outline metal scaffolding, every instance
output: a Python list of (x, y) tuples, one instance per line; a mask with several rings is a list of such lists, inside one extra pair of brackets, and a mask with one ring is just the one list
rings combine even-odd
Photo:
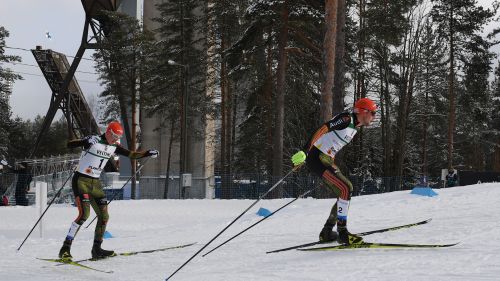
[[(85, 136), (94, 133), (99, 133), (99, 128), (97, 123), (92, 114), (79, 85), (75, 77), (72, 78), (68, 86), (68, 90), (69, 98), (61, 92), (61, 87), (70, 67), (69, 63), (65, 55), (49, 49), (44, 51), (39, 45), (32, 52), (52, 91), (51, 104), (48, 111), (58, 111), (59, 108), (68, 119), (70, 115), (74, 122), (70, 123), (72, 133), (77, 137)], [(56, 102), (61, 95), (61, 101), (58, 105)], [(53, 114), (51, 112), (46, 115)]]
[(74, 74), (86, 49), (98, 49), (102, 50), (104, 41), (112, 28), (109, 23), (109, 19), (101, 12), (106, 11), (115, 11), (120, 3), (118, 0), (81, 0), (86, 16), (80, 46), (70, 66), (64, 55), (50, 50), (43, 50), (39, 47), (32, 51), (41, 69), (51, 88), (53, 94), (49, 108), (30, 155), (30, 159), (34, 157), (43, 136), (49, 129), (55, 115), (58, 109), (63, 110), (64, 115), (68, 123), (68, 132), (77, 136), (100, 133), (98, 127), (87, 104), (79, 86), (74, 77)]
[(72, 171), (79, 161), (79, 154), (67, 154), (57, 156), (45, 157), (37, 159), (28, 159), (16, 160), (16, 166), (21, 163), (27, 163), (30, 172), (33, 177), (51, 175), (68, 171)]

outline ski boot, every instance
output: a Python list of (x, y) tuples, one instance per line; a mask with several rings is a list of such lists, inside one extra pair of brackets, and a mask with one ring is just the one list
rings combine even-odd
[(69, 244), (65, 241), (59, 252), (59, 258), (63, 260), (72, 260), (72, 256), (70, 252), (71, 246), (71, 244)]
[(92, 255), (92, 259), (97, 260), (97, 259), (101, 259), (109, 257), (114, 256), (116, 255), (114, 251), (106, 250), (102, 249), (101, 247), (102, 241), (94, 241), (94, 245), (93, 245), (91, 253)]
[(333, 242), (337, 240), (338, 236), (337, 232), (334, 231), (329, 227), (324, 226), (322, 230), (319, 235), (319, 241), (322, 243)]
[(337, 240), (339, 244), (350, 245), (364, 244), (363, 238), (354, 234), (352, 234), (348, 231), (346, 227), (339, 227), (337, 228), (338, 232), (338, 236)]

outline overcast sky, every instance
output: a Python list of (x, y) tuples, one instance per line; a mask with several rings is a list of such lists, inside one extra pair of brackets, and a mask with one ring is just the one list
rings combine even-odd
[[(10, 37), (6, 41), (6, 46), (31, 50), (40, 44), (44, 49), (49, 49), (66, 54), (68, 56), (74, 56), (80, 44), (84, 21), (84, 11), (80, 0), (0, 0), (0, 25), (5, 27), (10, 33)], [(21, 73), (25, 80), (15, 82), (10, 102), (13, 114), (24, 119), (32, 119), (38, 114), (44, 116), (48, 110), (51, 94), (50, 88), (38, 67), (8, 64), (8, 68)], [(96, 75), (92, 74), (77, 72), (76, 77), (87, 99), (95, 98), (101, 91)], [(22, 64), (38, 65), (30, 51), (6, 49), (6, 54), (22, 56)], [(92, 61), (82, 60), (77, 71), (90, 72), (95, 72)], [(478, 0), (485, 8), (491, 7), (492, 0)], [(87, 58), (91, 57), (92, 50), (87, 50), (83, 56)], [(496, 23), (491, 23), (484, 32), (491, 30)], [(47, 30), (52, 35), (51, 41), (46, 36)], [(493, 50), (500, 54), (499, 46)], [(68, 57), (70, 64), (73, 58)]]
[[(6, 46), (27, 49), (32, 49), (39, 44), (45, 49), (50, 49), (71, 56), (75, 55), (80, 45), (84, 22), (84, 11), (80, 0), (0, 0), (0, 25), (5, 27), (10, 34), (6, 41)], [(20, 65), (4, 64), (14, 71), (20, 72), (24, 79), (16, 81), (14, 85), (10, 103), (13, 114), (25, 119), (32, 119), (39, 114), (44, 116), (48, 109), (51, 95), (51, 91), (39, 67)], [(87, 98), (96, 96), (101, 90), (96, 74), (92, 74), (77, 72), (76, 77), (83, 92)], [(31, 52), (22, 50), (6, 49), (6, 54), (22, 56), (22, 64), (38, 65)], [(77, 70), (78, 71), (95, 73), (92, 61), (82, 59)], [(91, 58), (92, 50), (86, 50), (84, 57)], [(51, 33), (52, 39), (47, 39), (45, 32)], [(73, 58), (68, 56), (68, 62), (72, 62)]]

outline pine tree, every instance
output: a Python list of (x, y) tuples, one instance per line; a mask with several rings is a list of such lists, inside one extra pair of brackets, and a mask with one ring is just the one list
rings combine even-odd
[[(96, 67), (105, 90), (100, 95), (105, 105), (104, 117), (107, 121), (118, 119), (123, 122), (124, 131), (127, 142), (128, 149), (134, 151), (138, 149), (137, 145), (138, 141), (138, 125), (136, 116), (143, 97), (146, 91), (145, 88), (151, 79), (148, 73), (147, 68), (153, 60), (149, 57), (152, 49), (153, 35), (146, 30), (143, 30), (136, 19), (127, 15), (116, 12), (106, 12), (105, 15), (108, 19), (112, 28), (103, 44), (102, 51), (94, 54), (97, 63)], [(136, 159), (130, 159), (132, 176), (136, 173)], [(131, 190), (132, 198), (135, 198), (135, 193), (136, 181), (133, 177), (131, 184)]]
[(490, 10), (486, 10), (482, 7), (477, 5), (476, 0), (433, 0), (434, 4), (431, 14), (434, 20), (438, 25), (439, 34), (448, 39), (448, 53), (449, 66), (448, 79), (448, 98), (449, 102), (448, 119), (448, 169), (451, 169), (453, 165), (453, 150), (455, 129), (456, 111), (455, 93), (456, 67), (456, 60), (464, 51), (464, 44), (489, 21), (493, 14)]
[(7, 157), (7, 152), (9, 145), (9, 133), (11, 126), (11, 110), (9, 105), (9, 101), (12, 90), (12, 86), (15, 80), (22, 79), (20, 75), (14, 73), (8, 68), (4, 67), (3, 63), (16, 62), (20, 62), (21, 58), (18, 56), (9, 55), (5, 54), (5, 39), (9, 36), (9, 32), (4, 27), (0, 26), (0, 158)]
[[(419, 1), (360, 1), (350, 8), (358, 11), (359, 19), (353, 19), (359, 22), (359, 26), (354, 29), (357, 36), (349, 38), (355, 48), (351, 50), (351, 56), (357, 56), (357, 60), (350, 64), (351, 75), (355, 80), (354, 99), (367, 96), (379, 101), (380, 111), (380, 122), (379, 129), (363, 129), (354, 141), (352, 150), (348, 152), (346, 157), (348, 170), (354, 171), (351, 175), (362, 178), (366, 175), (383, 174), (387, 176), (401, 176), (405, 164), (407, 116), (413, 95), (413, 88), (414, 74), (418, 58), (418, 39), (420, 35), (420, 26)], [(367, 155), (371, 158), (371, 165), (365, 165)]]
[[(239, 130), (236, 139), (236, 158), (235, 169), (241, 171), (264, 171), (268, 173), (272, 172), (272, 157), (276, 150), (272, 144), (273, 130), (276, 120), (273, 114), (276, 110), (275, 103), (275, 90), (276, 76), (275, 71), (278, 61), (278, 37), (280, 33), (280, 13), (283, 7), (280, 1), (250, 1), (246, 13), (242, 35), (236, 41), (227, 51), (231, 57), (238, 58), (234, 68), (232, 77), (235, 84), (244, 84), (246, 89), (237, 89), (238, 100), (245, 103), (245, 111), (238, 126)], [(322, 29), (324, 9), (322, 5), (307, 4), (297, 1), (290, 1), (288, 4), (289, 10), (288, 41), (286, 46), (287, 60), (285, 83), (284, 125), (283, 146), (284, 154), (281, 161), (289, 166), (289, 156), (301, 148), (311, 132), (319, 125), (319, 102), (317, 94), (319, 90), (321, 59)]]
[[(166, 175), (170, 173), (172, 154), (172, 148), (174, 141), (183, 141), (186, 157), (181, 157), (180, 170), (184, 172), (193, 172), (198, 169), (196, 163), (191, 163), (191, 153), (195, 153), (195, 149), (191, 149), (205, 133), (207, 119), (213, 119), (216, 114), (213, 94), (207, 94), (214, 86), (213, 47), (206, 44), (213, 41), (213, 17), (212, 13), (213, 3), (199, 0), (182, 0), (180, 1), (163, 1), (156, 5), (160, 15), (153, 19), (152, 31), (156, 34), (157, 39), (152, 56), (154, 60), (151, 64), (151, 80), (149, 84), (146, 103), (147, 115), (153, 115), (161, 120), (159, 129), (168, 130), (169, 138)], [(215, 142), (211, 136), (205, 136), (209, 142)], [(185, 137), (182, 130), (184, 127), (187, 131)], [(211, 57), (207, 59), (207, 49)], [(183, 156), (184, 151), (180, 151)]]
[(490, 127), (492, 132), (492, 142), (495, 146), (493, 155), (490, 159), (491, 165), (493, 171), (500, 172), (500, 66), (496, 67), (494, 75), (495, 79), (492, 83), (492, 92), (491, 96), (493, 101), (491, 115), (491, 123)]
[(464, 159), (464, 166), (469, 170), (484, 171), (486, 167), (486, 155), (490, 155), (493, 151), (492, 146), (484, 141), (488, 134), (492, 108), (488, 79), (491, 68), (490, 56), (488, 52), (481, 51), (474, 54), (465, 63), (465, 74), (463, 82), (464, 89), (458, 97), (458, 108), (457, 117), (460, 121), (457, 125), (457, 139), (456, 143), (461, 155)]
[(446, 116), (441, 109), (445, 107), (446, 85), (444, 82), (446, 79), (446, 50), (443, 38), (437, 35), (435, 27), (428, 18), (424, 25), (422, 33), (420, 63), (417, 70), (416, 77), (416, 97), (415, 104), (410, 114), (416, 116), (412, 121), (413, 126), (416, 130), (410, 132), (409, 139), (411, 142), (407, 147), (414, 147), (419, 153), (413, 161), (423, 176), (437, 176), (445, 163), (440, 156), (446, 153), (443, 149), (442, 143), (446, 143)]
[[(38, 158), (43, 157), (47, 157), (66, 154), (71, 151), (67, 148), (68, 133), (66, 119), (62, 115), (60, 119), (52, 123), (48, 131), (46, 136), (41, 140), (38, 150), (34, 156)], [(26, 123), (29, 129), (24, 131), (23, 134), (27, 135), (31, 139), (37, 136), (32, 132), (39, 132), (42, 126), (44, 118), (38, 114), (33, 121), (29, 120)], [(27, 155), (23, 157), (29, 157)]]
[(20, 116), (12, 119), (10, 123), (9, 134), (8, 151), (8, 155), (10, 159), (25, 159), (29, 157), (30, 151), (26, 150), (26, 143), (31, 143), (34, 137), (37, 136), (32, 132), (37, 132), (33, 126), (31, 121), (29, 120), (26, 121), (21, 119)]
[[(8, 154), (10, 159), (27, 159), (30, 155), (30, 151), (26, 149), (26, 143), (30, 143), (30, 140), (36, 137), (36, 132), (40, 131), (43, 121), (43, 117), (39, 115), (32, 120), (24, 120), (19, 117), (12, 119), (9, 123), (10, 125), (8, 137)], [(60, 119), (52, 123), (49, 129), (49, 133), (47, 135), (41, 142), (39, 148), (34, 156), (38, 158), (66, 154), (71, 152), (67, 147), (68, 134), (66, 120), (63, 115)]]

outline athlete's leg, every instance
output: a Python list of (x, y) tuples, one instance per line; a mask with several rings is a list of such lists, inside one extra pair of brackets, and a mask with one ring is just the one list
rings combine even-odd
[[(347, 229), (347, 222), (351, 193), (353, 189), (352, 184), (339, 170), (334, 170), (333, 168), (325, 170), (323, 177), (328, 184), (331, 189), (339, 193), (338, 199), (336, 205), (337, 205), (336, 214), (336, 219), (338, 235), (338, 242), (345, 244), (356, 244), (364, 242), (361, 237), (351, 234)], [(333, 207), (329, 218), (326, 223), (331, 225), (333, 221), (335, 211)]]
[[(331, 168), (331, 165), (323, 163), (321, 159), (324, 154), (316, 148), (314, 146), (309, 152), (307, 157), (306, 162), (311, 171), (317, 175), (322, 178), (322, 184), (327, 188), (333, 191), (336, 195), (337, 198), (340, 193), (338, 189), (324, 176), (326, 171)], [(319, 235), (319, 240), (323, 242), (333, 241), (337, 239), (337, 234), (333, 230), (337, 220), (337, 204), (335, 203), (324, 226)]]
[(70, 250), (72, 243), (82, 224), (86, 221), (90, 214), (90, 195), (89, 195), (91, 183), (88, 178), (82, 177), (75, 173), (72, 180), (72, 187), (75, 198), (75, 203), (78, 210), (78, 216), (72, 223), (65, 239), (59, 253), (59, 258), (71, 258)]
[(339, 243), (346, 244), (356, 244), (364, 242), (361, 237), (351, 234), (347, 229), (347, 221), (352, 188), (351, 182), (338, 170), (332, 171), (334, 168), (325, 170), (323, 177), (328, 187), (338, 194), (338, 199), (336, 204), (336, 208), (332, 208), (330, 215), (324, 227), (334, 225), (334, 219), (336, 218), (338, 237)]
[(107, 208), (107, 201), (105, 197), (101, 197), (99, 198), (93, 198), (93, 200), (91, 200), (91, 205), (97, 216), (97, 222), (94, 234), (94, 241), (102, 241), (106, 228), (107, 223), (109, 219), (109, 216)]
[[(335, 194), (338, 199), (332, 208), (323, 229), (320, 234), (320, 241), (331, 241), (334, 237), (332, 229), (337, 223), (337, 230), (342, 231), (342, 238), (350, 234), (347, 230), (347, 217), (352, 188), (353, 190), (352, 184), (339, 170), (334, 163), (334, 159), (318, 150), (317, 148), (313, 148), (310, 152), (306, 161), (311, 170), (321, 177), (324, 185)], [(342, 243), (346, 239), (341, 239)]]
[(108, 207), (108, 203), (100, 181), (97, 181), (93, 187), (91, 204), (97, 216), (97, 222), (94, 235), (94, 242), (92, 250), (92, 257), (96, 259), (110, 256), (114, 255), (114, 251), (110, 251), (102, 249), (101, 246), (106, 228), (107, 223), (109, 219)]
[(337, 221), (337, 202), (335, 202), (335, 203), (332, 207), (330, 211), (330, 213), (326, 221), (324, 226), (327, 228), (332, 229), (336, 225)]

